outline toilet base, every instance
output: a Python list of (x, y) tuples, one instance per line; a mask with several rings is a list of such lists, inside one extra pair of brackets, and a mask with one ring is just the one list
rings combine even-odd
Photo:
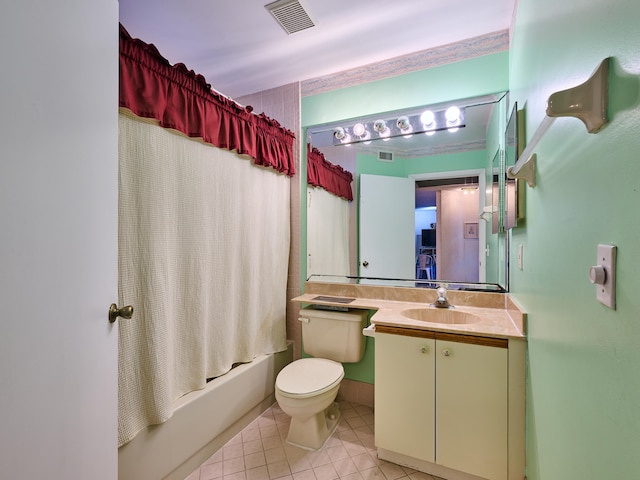
[(308, 450), (315, 451), (320, 450), (335, 431), (340, 421), (341, 415), (338, 404), (334, 402), (324, 410), (312, 416), (304, 418), (298, 418), (292, 417), (286, 442), (291, 445)]

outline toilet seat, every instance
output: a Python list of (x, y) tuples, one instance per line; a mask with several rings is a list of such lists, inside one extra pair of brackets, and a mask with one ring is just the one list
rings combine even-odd
[(344, 370), (342, 364), (327, 359), (317, 358), (304, 358), (292, 362), (281, 370), (276, 379), (276, 387), (283, 396), (294, 398), (305, 398), (315, 396), (332, 389), (341, 381), (344, 376)]

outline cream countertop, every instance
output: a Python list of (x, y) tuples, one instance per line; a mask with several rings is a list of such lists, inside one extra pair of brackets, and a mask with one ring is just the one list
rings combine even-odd
[[(408, 318), (400, 314), (404, 310), (415, 308), (427, 308), (435, 299), (435, 290), (430, 289), (399, 287), (374, 287), (361, 285), (337, 284), (327, 284), (320, 282), (307, 282), (304, 294), (291, 300), (300, 303), (376, 310), (371, 319), (371, 324), (480, 336), (513, 339), (524, 339), (526, 315), (517, 307), (507, 294), (449, 291), (447, 295), (455, 310), (472, 314), (482, 318), (479, 322), (467, 324), (449, 324), (425, 322)], [(339, 301), (319, 300), (319, 296), (353, 298), (352, 302), (344, 304)]]

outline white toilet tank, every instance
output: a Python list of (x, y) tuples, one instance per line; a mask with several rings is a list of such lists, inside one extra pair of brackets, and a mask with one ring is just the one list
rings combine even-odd
[(314, 357), (324, 358), (343, 363), (358, 363), (364, 355), (366, 339), (361, 330), (367, 326), (369, 311), (360, 309), (350, 309), (346, 312), (340, 311), (325, 310), (314, 308), (302, 308), (299, 316), (302, 323), (302, 330), (303, 348), (305, 353)]

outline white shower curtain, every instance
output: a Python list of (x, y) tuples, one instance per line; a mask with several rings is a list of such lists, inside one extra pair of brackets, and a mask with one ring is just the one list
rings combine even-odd
[(126, 443), (147, 426), (165, 421), (173, 414), (173, 402), (184, 394), (204, 387), (206, 379), (227, 373), (235, 362), (249, 362), (258, 355), (285, 350), (285, 317), (290, 229), (289, 210), (289, 177), (252, 164), (248, 158), (184, 136), (122, 110), (120, 115), (119, 232), (119, 304), (134, 306), (134, 317), (129, 320), (119, 320), (119, 445)]
[(307, 275), (319, 274), (339, 276), (349, 276), (349, 202), (345, 199), (335, 195), (322, 188), (308, 186), (307, 191), (308, 196), (307, 211)]

